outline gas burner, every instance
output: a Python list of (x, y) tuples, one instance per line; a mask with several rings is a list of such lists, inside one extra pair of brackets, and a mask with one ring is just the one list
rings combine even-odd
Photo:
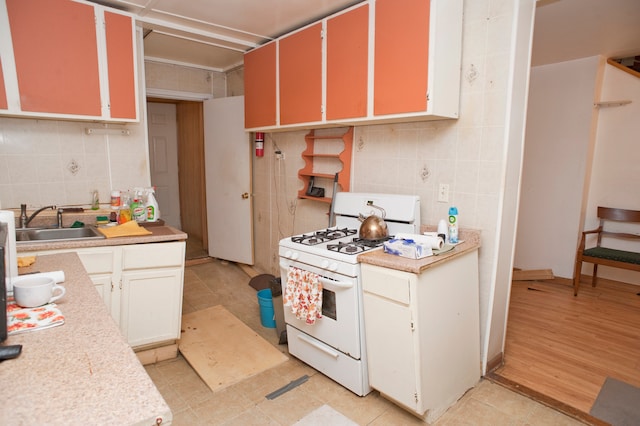
[(323, 232), (326, 232), (327, 236), (329, 236), (331, 241), (332, 240), (337, 239), (356, 234), (357, 230), (355, 229), (343, 228), (337, 229), (330, 228)]
[(386, 238), (373, 240), (369, 240), (358, 238), (353, 238), (353, 240), (345, 242), (340, 241), (335, 244), (327, 244), (327, 248), (328, 250), (346, 254), (356, 254), (364, 252), (371, 249), (379, 247), (386, 241), (391, 238)]
[(297, 236), (291, 237), (291, 241), (297, 243), (310, 246), (320, 244), (329, 241), (338, 239), (347, 236), (355, 234), (358, 230), (345, 228), (338, 229), (328, 228), (328, 229), (316, 231), (311, 234), (304, 234)]

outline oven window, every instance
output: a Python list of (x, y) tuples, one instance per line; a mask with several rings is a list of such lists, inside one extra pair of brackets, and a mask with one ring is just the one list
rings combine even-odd
[(333, 319), (337, 321), (336, 294), (334, 292), (323, 288), (322, 310), (322, 314), (324, 317), (328, 317)]

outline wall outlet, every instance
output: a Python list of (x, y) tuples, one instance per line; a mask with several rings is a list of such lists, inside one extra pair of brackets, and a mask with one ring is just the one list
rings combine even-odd
[(285, 156), (284, 152), (280, 151), (276, 151), (275, 154), (275, 158), (278, 160), (284, 160), (285, 158)]
[(438, 194), (437, 201), (440, 202), (445, 203), (449, 202), (449, 185), (447, 184), (439, 184), (438, 187)]

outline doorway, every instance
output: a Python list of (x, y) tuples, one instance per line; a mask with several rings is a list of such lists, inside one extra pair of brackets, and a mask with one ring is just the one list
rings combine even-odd
[(147, 103), (149, 119), (149, 150), (152, 185), (159, 186), (158, 197), (162, 220), (164, 211), (168, 211), (166, 223), (188, 234), (186, 245), (186, 261), (208, 257), (205, 186), (203, 106), (203, 102), (148, 98)]

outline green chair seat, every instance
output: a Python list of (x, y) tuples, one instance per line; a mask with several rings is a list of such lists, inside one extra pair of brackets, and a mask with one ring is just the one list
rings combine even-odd
[(614, 249), (599, 247), (595, 247), (583, 251), (583, 256), (587, 256), (616, 261), (635, 264), (640, 264), (640, 253), (626, 251)]

